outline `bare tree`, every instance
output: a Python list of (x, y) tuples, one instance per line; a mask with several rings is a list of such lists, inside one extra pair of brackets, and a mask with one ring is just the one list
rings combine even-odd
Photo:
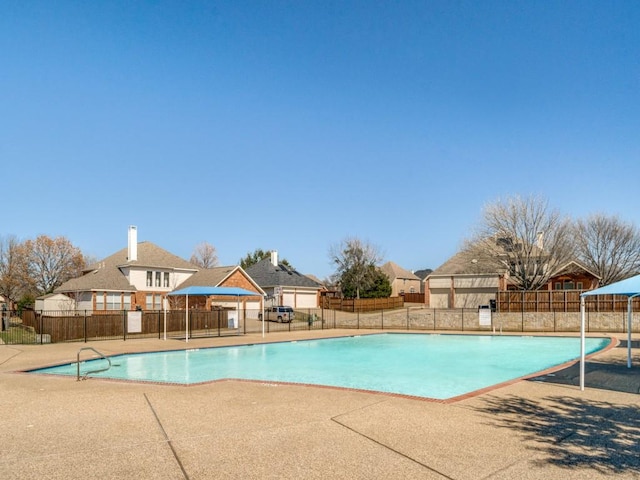
[(640, 272), (640, 230), (632, 224), (626, 222), (615, 216), (606, 216), (602, 214), (593, 214), (585, 219), (576, 221), (575, 226), (576, 230), (575, 239), (577, 257), (585, 266), (600, 277), (600, 284), (603, 286), (629, 277)]
[(23, 254), (23, 250), (19, 241), (15, 236), (10, 236), (0, 239), (0, 294), (9, 302), (16, 302), (25, 291), (28, 282), (27, 281), (23, 267), (24, 263)]
[(361, 291), (371, 286), (376, 279), (375, 273), (377, 265), (384, 259), (376, 247), (355, 237), (350, 237), (343, 240), (338, 244), (331, 246), (329, 254), (332, 262), (336, 268), (335, 276), (340, 279), (340, 282), (343, 287), (347, 285), (356, 292), (356, 298), (360, 298)]
[(25, 272), (30, 282), (30, 286), (39, 294), (51, 293), (55, 288), (69, 279), (80, 275), (85, 265), (84, 257), (80, 249), (72, 245), (70, 241), (64, 237), (51, 238), (45, 235), (41, 235), (34, 240), (27, 240), (22, 244), (24, 265)]
[(495, 271), (505, 271), (511, 283), (523, 290), (536, 290), (543, 286), (555, 274), (573, 258), (572, 228), (570, 220), (564, 217), (556, 210), (550, 209), (547, 200), (533, 196), (525, 198), (514, 196), (488, 205), (484, 208), (482, 220), (475, 238), (468, 242), (466, 249), (470, 252), (470, 256), (484, 266), (493, 265)]
[(202, 242), (196, 246), (190, 259), (190, 262), (202, 268), (212, 268), (218, 266), (218, 258), (216, 248), (212, 245), (207, 242)]

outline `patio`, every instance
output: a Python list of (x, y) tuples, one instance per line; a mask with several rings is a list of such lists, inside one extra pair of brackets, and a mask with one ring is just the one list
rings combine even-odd
[[(192, 479), (211, 478), (418, 478), (425, 479), (600, 478), (636, 478), (640, 475), (639, 440), (640, 436), (639, 371), (640, 356), (636, 338), (632, 346), (634, 367), (627, 370), (624, 344), (587, 361), (586, 391), (580, 392), (578, 365), (528, 381), (522, 381), (458, 402), (449, 404), (329, 388), (231, 381), (189, 387), (131, 383), (91, 379), (79, 382), (74, 379), (15, 373), (20, 370), (74, 360), (79, 347), (90, 346), (109, 354), (262, 342), (260, 334), (250, 336), (194, 339), (188, 343), (148, 339), (34, 346), (0, 345), (0, 403), (3, 407), (0, 467), (4, 479), (45, 478), (122, 478)], [(267, 342), (350, 334), (354, 332), (330, 330), (270, 334)]]

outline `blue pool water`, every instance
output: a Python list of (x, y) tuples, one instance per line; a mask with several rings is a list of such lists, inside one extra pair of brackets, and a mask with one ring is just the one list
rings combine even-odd
[[(222, 379), (242, 379), (324, 385), (385, 392), (438, 399), (447, 399), (537, 372), (578, 358), (580, 354), (580, 339), (569, 337), (548, 337), (405, 334), (389, 333), (340, 338), (278, 343), (121, 355), (111, 357), (113, 367), (106, 372), (90, 375), (95, 377), (183, 384), (193, 384)], [(77, 363), (31, 371), (38, 373), (76, 376)], [(611, 341), (606, 338), (586, 338), (587, 355), (603, 348)], [(81, 373), (102, 367), (107, 361), (98, 359), (81, 363)]]

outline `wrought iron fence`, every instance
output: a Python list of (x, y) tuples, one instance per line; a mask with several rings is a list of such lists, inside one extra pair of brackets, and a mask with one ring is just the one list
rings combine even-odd
[[(221, 310), (159, 311), (138, 312), (134, 315), (127, 311), (112, 312), (107, 314), (92, 314), (88, 312), (67, 312), (25, 311), (20, 314), (14, 313), (4, 316), (0, 332), (0, 344), (41, 344), (61, 342), (82, 342), (120, 339), (124, 341), (134, 338), (183, 338), (214, 337), (249, 334), (331, 329), (366, 329), (419, 331), (520, 332), (580, 332), (580, 312), (482, 312), (477, 309), (438, 309), (423, 307), (404, 307), (366, 312), (352, 312), (324, 309), (297, 309), (291, 322), (264, 321), (259, 320), (259, 310), (230, 311)], [(599, 312), (586, 310), (586, 328), (588, 332), (627, 332), (627, 312)], [(632, 332), (640, 332), (640, 312), (634, 312), (632, 323)]]

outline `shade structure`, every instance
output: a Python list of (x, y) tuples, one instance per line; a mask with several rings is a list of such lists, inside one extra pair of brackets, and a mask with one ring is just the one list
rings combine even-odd
[(180, 296), (184, 295), (186, 299), (185, 318), (185, 340), (188, 344), (189, 334), (189, 317), (188, 302), (189, 296), (210, 296), (214, 295), (227, 296), (236, 296), (239, 303), (239, 297), (244, 296), (261, 296), (260, 293), (251, 291), (237, 287), (222, 287), (200, 286), (191, 286), (168, 293), (169, 296)]
[(178, 295), (207, 296), (216, 295), (241, 296), (261, 296), (260, 293), (251, 291), (237, 287), (221, 287), (199, 286), (192, 286), (171, 292), (167, 295), (173, 296)]
[(634, 297), (640, 296), (640, 274), (636, 276), (596, 289), (581, 294), (581, 349), (580, 372), (580, 388), (584, 391), (585, 363), (585, 297), (599, 295), (619, 295), (628, 297), (627, 308), (628, 325), (627, 332), (628, 336), (627, 343), (627, 354), (628, 352), (627, 365), (631, 369), (631, 341), (632, 319), (633, 315), (632, 310), (632, 301)]

